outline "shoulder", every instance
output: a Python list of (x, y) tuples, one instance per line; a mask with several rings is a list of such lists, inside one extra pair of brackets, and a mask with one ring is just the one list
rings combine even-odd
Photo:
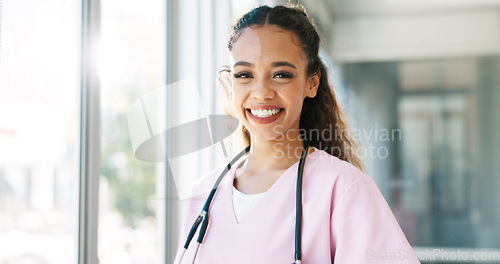
[(359, 181), (371, 180), (363, 172), (351, 164), (336, 157), (331, 155), (325, 151), (316, 149), (315, 151), (308, 156), (305, 166), (305, 174), (307, 173), (309, 179), (315, 182), (328, 185), (335, 189), (336, 192), (346, 192), (351, 186)]
[(330, 200), (332, 206), (332, 210), (339, 205), (343, 203), (351, 203), (353, 198), (361, 202), (371, 203), (374, 202), (385, 201), (382, 196), (376, 184), (373, 179), (351, 164), (327, 153), (321, 150), (315, 150), (306, 161), (304, 169), (304, 186), (309, 189), (313, 197)]
[(195, 198), (196, 199), (200, 197), (205, 197), (210, 192), (214, 185), (218, 177), (223, 170), (224, 170), (225, 166), (220, 166), (214, 169), (213, 169), (196, 180), (193, 184), (191, 188), (191, 194), (188, 200), (191, 199)]

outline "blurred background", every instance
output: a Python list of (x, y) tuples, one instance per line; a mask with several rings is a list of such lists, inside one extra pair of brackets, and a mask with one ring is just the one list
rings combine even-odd
[[(219, 145), (209, 147), (178, 160), (163, 162), (144, 162), (135, 158), (129, 135), (127, 111), (131, 104), (145, 94), (168, 84), (187, 79), (194, 80), (205, 114), (223, 114), (222, 101), (216, 86), (216, 72), (228, 62), (226, 44), (232, 23), (240, 16), (259, 4), (283, 4), (287, 1), (225, 0), (146, 1), (118, 0), (0, 0), (0, 264), (119, 263), (171, 263), (178, 243), (183, 201), (178, 199), (172, 168), (176, 166), (176, 175), (187, 173), (200, 176), (227, 161)], [(435, 249), (500, 250), (500, 117), (500, 12), (500, 0), (301, 0), (322, 34), (322, 57), (327, 63), (337, 95), (345, 108), (349, 126), (359, 145), (366, 174), (375, 179), (416, 253)], [(181, 118), (194, 107), (173, 93), (166, 98), (168, 122)], [(239, 149), (238, 135), (233, 135), (225, 140), (229, 157)], [(422, 259), (422, 263), (439, 263), (444, 261)]]

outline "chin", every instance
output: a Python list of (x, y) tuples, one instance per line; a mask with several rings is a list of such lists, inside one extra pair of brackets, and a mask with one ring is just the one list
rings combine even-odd
[(285, 137), (283, 133), (273, 133), (273, 131), (265, 131), (253, 132), (249, 130), (251, 137), (253, 141), (258, 141), (265, 142), (263, 141), (272, 142), (280, 142), (284, 141)]

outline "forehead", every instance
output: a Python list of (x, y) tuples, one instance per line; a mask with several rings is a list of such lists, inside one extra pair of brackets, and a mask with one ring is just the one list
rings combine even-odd
[(299, 45), (300, 41), (292, 32), (284, 30), (276, 26), (269, 26), (256, 27), (251, 27), (243, 29), (240, 35), (237, 39), (232, 48), (231, 55), (233, 62), (240, 61), (246, 61), (252, 63), (270, 63), (276, 61), (289, 61), (298, 64), (305, 62), (306, 59), (301, 47)]

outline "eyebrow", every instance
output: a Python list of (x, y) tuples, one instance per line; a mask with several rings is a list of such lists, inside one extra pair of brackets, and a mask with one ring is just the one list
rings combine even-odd
[[(273, 62), (272, 65), (274, 67), (286, 66), (291, 67), (295, 69), (297, 69), (296, 66), (289, 62), (285, 61), (276, 61), (278, 62)], [(235, 63), (233, 67), (240, 66), (244, 66), (253, 68), (254, 66), (253, 64), (245, 61), (239, 61)]]

